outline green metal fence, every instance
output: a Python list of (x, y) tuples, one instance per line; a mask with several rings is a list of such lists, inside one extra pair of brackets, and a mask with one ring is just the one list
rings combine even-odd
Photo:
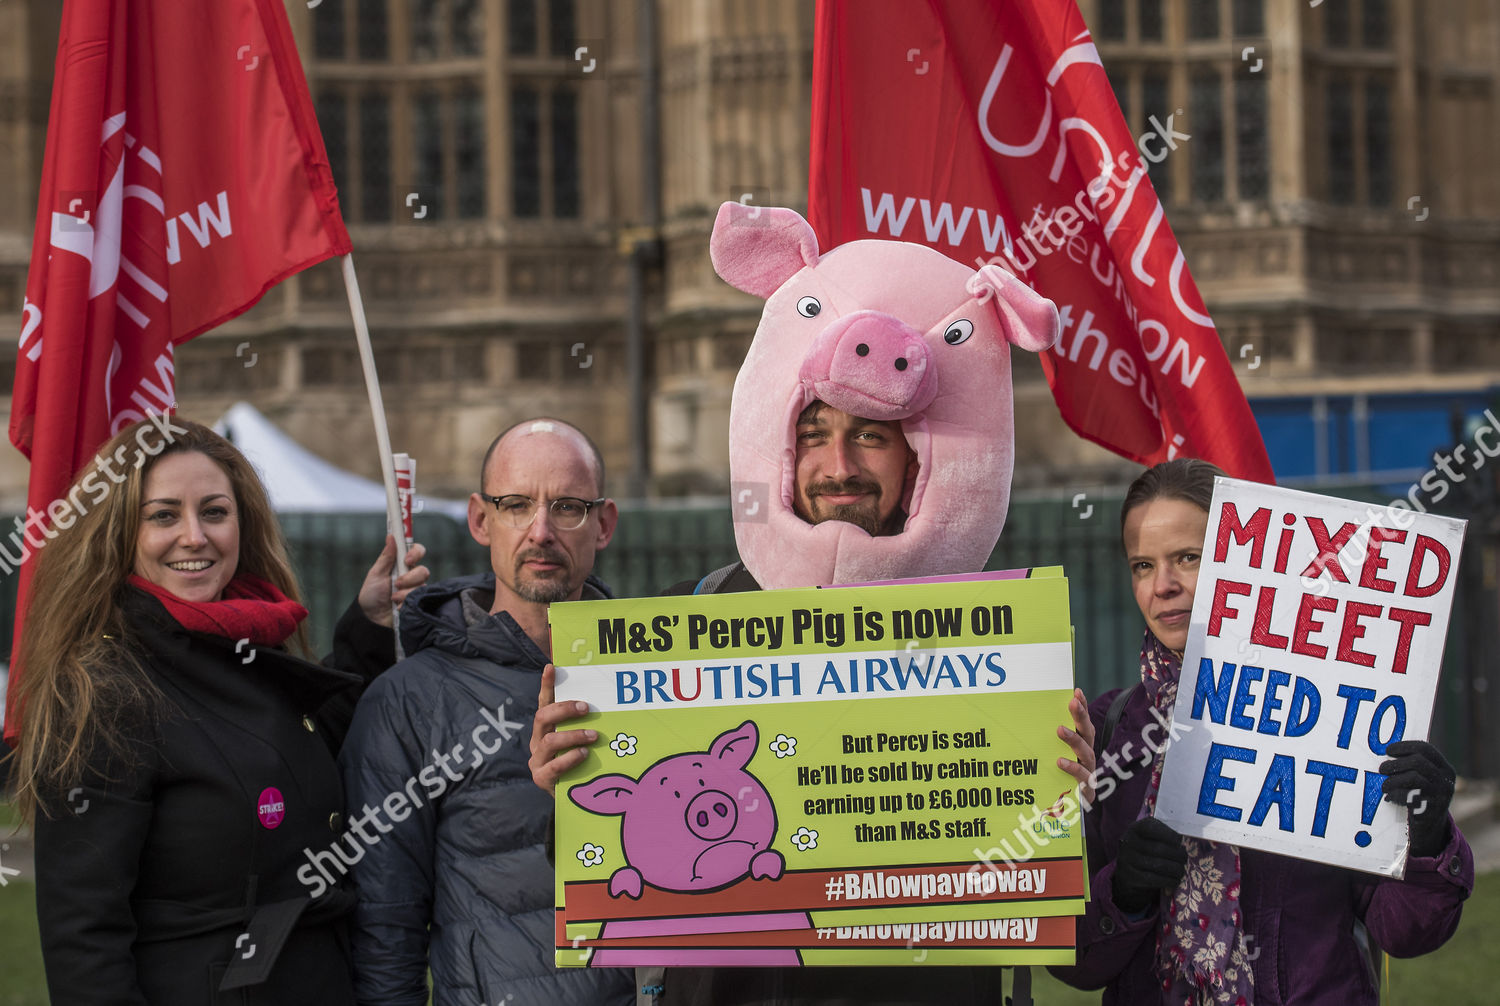
[[(1117, 516), (1120, 498), (1091, 498), (1094, 509), (1086, 520), (1063, 500), (1014, 501), (1001, 540), (986, 567), (992, 569), (1061, 565), (1069, 579), (1070, 606), (1076, 630), (1076, 665), (1079, 684), (1090, 696), (1127, 681), (1135, 674), (1142, 627), (1119, 553)], [(703, 509), (666, 508), (623, 511), (615, 538), (599, 557), (595, 571), (621, 596), (649, 596), (684, 580), (694, 580), (736, 558), (730, 510), (726, 507)], [(384, 520), (381, 515), (286, 514), (281, 518), (312, 618), (312, 633), (321, 650), (328, 647), (333, 623), (350, 601), (383, 536)], [(438, 515), (417, 515), (416, 534), (428, 549), (427, 562), (436, 580), (488, 569), (488, 552), (472, 540), (463, 524)]]
[[(1120, 492), (1088, 495), (1092, 510), (1070, 506), (1069, 497), (1013, 500), (1003, 536), (986, 569), (1062, 565), (1067, 577), (1075, 640), (1076, 679), (1090, 697), (1136, 680), (1142, 622), (1132, 596), (1118, 538)], [(1493, 654), (1500, 651), (1500, 607), (1496, 573), (1500, 520), (1484, 518), (1471, 521), (1444, 662), (1443, 680), (1431, 736), (1464, 773), (1486, 776), (1500, 774), (1500, 754), (1494, 741), (1500, 722), (1500, 688), (1486, 695)], [(623, 511), (616, 537), (598, 560), (596, 571), (621, 596), (648, 596), (682, 580), (695, 579), (736, 558), (729, 507), (696, 509), (665, 506)], [(284, 514), (281, 519), (310, 615), (310, 630), (320, 653), (328, 651), (333, 624), (349, 603), (384, 538), (384, 517), (378, 514)], [(464, 525), (439, 514), (416, 515), (416, 535), (427, 547), (434, 580), (477, 572), (489, 568), (488, 551), (473, 541)], [(13, 574), (0, 581), (0, 650), (9, 654), (16, 580)], [(1390, 498), (1371, 487), (1330, 487), (1320, 492), (1383, 503)]]

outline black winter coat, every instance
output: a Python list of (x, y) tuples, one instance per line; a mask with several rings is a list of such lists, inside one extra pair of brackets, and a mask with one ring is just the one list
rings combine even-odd
[(334, 663), (360, 670), (356, 674), (316, 665), (274, 648), (236, 648), (235, 640), (184, 630), (151, 595), (126, 587), (125, 609), (145, 672), (165, 696), (154, 716), (134, 718), (125, 735), (134, 760), (95, 758), (81, 787), (36, 823), (37, 914), (51, 1001), (58, 1006), (219, 1006), (347, 1006), (353, 1002), (346, 927), (354, 896), (347, 882), (315, 899), (296, 875), (308, 849), (324, 849), (341, 829), (342, 794), (335, 756), (363, 686), (390, 662), (394, 637), (352, 607), (339, 622)]

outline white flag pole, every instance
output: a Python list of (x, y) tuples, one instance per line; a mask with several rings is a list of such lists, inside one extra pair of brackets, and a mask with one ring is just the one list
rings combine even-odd
[[(404, 553), (405, 543), (393, 456), (378, 378), (365, 315), (351, 254), (346, 254), (341, 257), (342, 270), (373, 419), (387, 500), (387, 526), (396, 543), (396, 576), (404, 575), (406, 568)], [(401, 653), (398, 634), (397, 647), (398, 658)]]

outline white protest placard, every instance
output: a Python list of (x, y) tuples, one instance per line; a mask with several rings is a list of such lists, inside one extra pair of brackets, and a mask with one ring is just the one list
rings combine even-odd
[(1219, 477), (1215, 485), (1174, 715), (1175, 737), (1165, 758), (1156, 816), (1183, 834), (1394, 877), (1403, 877), (1408, 844), (1406, 807), (1382, 799), (1380, 765), (1390, 742), (1427, 738), (1466, 522)]

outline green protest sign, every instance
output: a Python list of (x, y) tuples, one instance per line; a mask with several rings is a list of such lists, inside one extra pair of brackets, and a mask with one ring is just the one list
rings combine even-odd
[[(663, 954), (686, 950), (665, 938), (719, 941), (748, 916), (760, 916), (761, 944), (775, 963), (868, 963), (881, 944), (816, 934), (864, 926), (963, 920), (979, 954), (1003, 950), (977, 922), (1052, 915), (1059, 903), (1080, 912), (1085, 891), (1081, 828), (1059, 811), (1074, 782), (1055, 762), (1070, 753), (1056, 733), (1073, 686), (1066, 580), (1054, 577), (557, 604), (551, 608), (553, 643), (560, 660), (557, 699), (586, 701), (593, 711), (575, 725), (598, 729), (602, 740), (557, 786), (557, 897), (560, 947), (577, 940), (654, 939)], [(1023, 857), (995, 851), (1024, 831), (1044, 835)], [(962, 953), (952, 938), (929, 956)]]

